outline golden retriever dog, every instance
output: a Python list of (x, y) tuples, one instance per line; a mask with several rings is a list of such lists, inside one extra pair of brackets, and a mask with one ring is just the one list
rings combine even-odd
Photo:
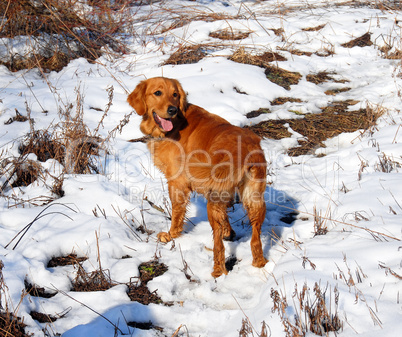
[(228, 272), (225, 266), (225, 251), (223, 239), (232, 239), (235, 234), (229, 223), (227, 212), (228, 207), (235, 198), (239, 198), (247, 212), (252, 229), (251, 248), (253, 259), (252, 266), (263, 267), (267, 261), (264, 257), (260, 236), (262, 223), (265, 217), (266, 209), (263, 196), (266, 186), (266, 161), (260, 145), (260, 138), (252, 132), (232, 125), (224, 119), (197, 106), (188, 103), (185, 93), (178, 80), (160, 77), (156, 77), (140, 82), (128, 97), (128, 102), (142, 118), (140, 126), (141, 132), (151, 137), (147, 144), (155, 164), (164, 174), (167, 180), (169, 195), (172, 204), (171, 225), (169, 232), (159, 232), (158, 239), (162, 242), (168, 242), (181, 235), (187, 206), (192, 192), (200, 193), (206, 198), (208, 219), (212, 228), (214, 244), (213, 250), (214, 262), (212, 276), (216, 278)]

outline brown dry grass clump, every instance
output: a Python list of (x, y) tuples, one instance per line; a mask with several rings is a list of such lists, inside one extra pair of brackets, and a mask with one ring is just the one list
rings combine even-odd
[(368, 33), (368, 32), (363, 35), (348, 42), (341, 45), (343, 47), (347, 48), (351, 48), (356, 46), (361, 47), (370, 46), (373, 44), (370, 39), (371, 33)]
[[(132, 18), (128, 15), (115, 14), (115, 10), (129, 4), (129, 0), (111, 3), (104, 1), (87, 1), (93, 8), (83, 16), (77, 15), (76, 8), (80, 3), (76, 0), (45, 0), (41, 1), (25, 0), (2, 0), (0, 4), (0, 11), (4, 19), (0, 28), (0, 37), (13, 38), (20, 36), (29, 36), (33, 43), (38, 42), (41, 47), (40, 52), (24, 55), (14, 55), (7, 61), (0, 61), (4, 65), (11, 71), (17, 71), (22, 69), (39, 67), (45, 70), (51, 70), (60, 71), (70, 60), (80, 57), (84, 57), (92, 61), (101, 56), (106, 48), (118, 53), (125, 52), (126, 48), (123, 43), (114, 38), (116, 34), (124, 32)], [(32, 49), (37, 50), (36, 44)]]
[(340, 88), (327, 90), (326, 89), (325, 94), (328, 95), (334, 96), (338, 94), (338, 93), (350, 91), (352, 89), (349, 87), (343, 87), (345, 88)]
[[(31, 184), (38, 179), (41, 171), (41, 168), (39, 164), (32, 160), (25, 160), (21, 162), (18, 160), (13, 160), (11, 163), (11, 167), (14, 169), (11, 175), (12, 179), (11, 187), (27, 186)], [(10, 180), (6, 181), (10, 183)]]
[(229, 60), (240, 63), (253, 65), (265, 68), (265, 74), (268, 79), (272, 82), (283, 87), (288, 90), (290, 90), (290, 86), (298, 83), (302, 76), (300, 73), (287, 71), (287, 70), (271, 65), (270, 62), (277, 61), (284, 61), (287, 59), (281, 55), (277, 53), (271, 52), (266, 52), (262, 54), (258, 55), (253, 55), (246, 51), (243, 47), (239, 47), (229, 58)]
[(286, 121), (280, 120), (267, 120), (269, 121), (264, 121), (252, 126), (248, 126), (244, 127), (251, 130), (262, 138), (266, 138), (273, 139), (277, 140), (290, 137), (292, 135), (284, 125)]
[(287, 90), (290, 90), (290, 86), (298, 84), (298, 83), (302, 76), (300, 73), (296, 72), (292, 72), (278, 67), (271, 66), (267, 67), (266, 66), (265, 74), (268, 79), (272, 82), (280, 86), (281, 86)]
[[(361, 129), (365, 130), (374, 125), (375, 121), (377, 118), (370, 109), (361, 109), (357, 111), (347, 111), (343, 102), (337, 107), (332, 107), (329, 109), (325, 109), (321, 114), (312, 114), (306, 115), (304, 119), (289, 120), (289, 124), (292, 129), (306, 137), (307, 140), (299, 142), (301, 146), (289, 149), (289, 155), (296, 156), (306, 154), (318, 147), (323, 147), (325, 144), (321, 143), (327, 139), (332, 138), (344, 132), (353, 132)], [(335, 108), (338, 113), (334, 113)]]
[(47, 268), (52, 268), (60, 266), (75, 265), (83, 262), (87, 260), (87, 257), (77, 257), (77, 255), (73, 253), (70, 254), (66, 256), (54, 257), (52, 257), (49, 261), (47, 265)]
[(392, 51), (392, 47), (390, 46), (383, 46), (380, 50), (382, 53), (384, 58), (389, 59), (391, 59), (396, 60), (394, 59), (401, 60), (402, 58), (402, 51), (398, 49), (397, 49), (394, 51)]
[(2, 261), (0, 259), (0, 336), (21, 337), (28, 337), (29, 335), (25, 333), (25, 328), (26, 326), (20, 318), (16, 316), (16, 314), (9, 311), (7, 303), (5, 301), (5, 307), (2, 306), (2, 297), (6, 288), (2, 270), (4, 266)]
[(109, 274), (107, 270), (103, 270), (100, 266), (99, 269), (89, 272), (88, 272), (83, 268), (81, 262), (76, 265), (78, 269), (76, 276), (72, 283), (72, 291), (86, 292), (99, 291), (103, 291), (107, 290), (116, 285), (111, 279)]
[(324, 146), (323, 141), (345, 132), (353, 132), (361, 129), (365, 130), (374, 126), (378, 118), (383, 113), (379, 110), (376, 110), (369, 107), (355, 111), (348, 111), (348, 106), (358, 102), (353, 101), (345, 101), (341, 102), (336, 102), (330, 106), (323, 108), (323, 112), (318, 114), (308, 114), (301, 118), (296, 119), (274, 120), (264, 121), (252, 126), (247, 127), (262, 137), (276, 139), (286, 138), (292, 135), (284, 125), (287, 123), (292, 130), (303, 135), (305, 139), (299, 141), (299, 146), (289, 149), (288, 154), (291, 156), (297, 156), (307, 154), (316, 148)]
[(0, 328), (1, 336), (20, 337), (29, 337), (29, 335), (25, 333), (25, 330), (24, 330), (26, 326), (20, 318), (15, 316), (11, 313), (7, 311), (5, 312), (0, 311)]
[(333, 80), (333, 79), (328, 72), (320, 72), (316, 74), (310, 74), (306, 76), (306, 80), (315, 84), (320, 84), (329, 81)]
[(286, 103), (287, 102), (297, 103), (301, 103), (302, 101), (301, 99), (288, 97), (279, 97), (270, 103), (273, 105), (282, 105)]
[(323, 25), (319, 25), (314, 27), (302, 28), (302, 31), (318, 31), (322, 29), (327, 25), (325, 24), (321, 24)]
[(170, 65), (189, 64), (196, 63), (203, 59), (207, 54), (205, 50), (207, 45), (200, 45), (180, 46), (162, 65)]
[(327, 289), (322, 291), (316, 282), (313, 289), (314, 297), (312, 300), (309, 292), (310, 290), (306, 284), (299, 293), (296, 283), (295, 290), (292, 296), (296, 312), (295, 317), (289, 317), (287, 311), (288, 305), (286, 296), (281, 295), (277, 290), (271, 289), (271, 297), (274, 303), (272, 312), (277, 312), (280, 318), (287, 337), (300, 337), (304, 336), (309, 332), (319, 336), (328, 336), (328, 332), (336, 332), (343, 329), (343, 324), (339, 318), (338, 313), (339, 292), (335, 287), (334, 294), (335, 299), (333, 300), (334, 312), (331, 312), (331, 307), (326, 305), (325, 301)]
[(24, 156), (30, 153), (34, 153), (37, 157), (40, 162), (45, 162), (49, 159), (54, 159), (62, 163), (65, 156), (65, 149), (62, 145), (61, 140), (57, 139), (54, 134), (46, 130), (36, 130), (26, 136), (24, 140), (19, 147), (19, 151), (22, 156)]
[(239, 47), (228, 59), (238, 63), (253, 65), (258, 66), (263, 68), (269, 66), (269, 62), (278, 61), (286, 61), (287, 59), (279, 53), (271, 52), (266, 52), (257, 55), (253, 55), (246, 51), (244, 47)]

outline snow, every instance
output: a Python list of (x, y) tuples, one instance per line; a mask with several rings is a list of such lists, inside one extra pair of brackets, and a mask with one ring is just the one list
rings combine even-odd
[[(137, 336), (171, 336), (179, 329), (182, 336), (236, 336), (245, 317), (251, 322), (257, 335), (263, 321), (268, 325), (272, 336), (286, 336), (279, 315), (272, 311), (271, 288), (287, 296), (289, 313), (299, 310), (291, 298), (296, 285), (299, 291), (307, 283), (312, 297), (315, 282), (328, 289), (327, 299), (336, 287), (339, 292), (338, 314), (344, 325), (338, 336), (364, 335), (390, 337), (402, 329), (401, 281), (402, 269), (402, 182), (401, 61), (383, 58), (379, 49), (390, 41), (394, 50), (400, 49), (400, 11), (382, 11), (374, 6), (338, 6), (322, 0), (268, 1), (160, 1), (134, 10), (150, 19), (137, 24), (139, 32), (158, 32), (156, 36), (144, 35), (132, 39), (131, 53), (114, 59), (102, 58), (92, 65), (83, 59), (75, 60), (58, 73), (52, 72), (44, 79), (37, 70), (10, 72), (0, 65), (0, 152), (3, 158), (18, 157), (18, 146), (31, 127), (28, 122), (3, 123), (15, 116), (15, 109), (25, 116), (28, 105), (37, 131), (61, 122), (58, 110), (76, 102), (77, 90), (82, 93), (84, 120), (90, 130), (97, 128), (103, 113), (93, 108), (104, 109), (108, 101), (107, 88), (114, 87), (113, 103), (99, 130), (99, 136), (106, 137), (132, 109), (126, 102), (127, 94), (143, 79), (161, 75), (178, 79), (188, 94), (189, 101), (223, 117), (235, 125), (242, 126), (269, 119), (301, 118), (293, 112), (314, 113), (336, 101), (351, 99), (359, 101), (351, 110), (358, 110), (368, 104), (388, 109), (371, 130), (340, 135), (329, 140), (313, 155), (289, 157), (286, 150), (297, 145), (298, 133), (281, 140), (264, 139), (261, 143), (270, 164), (266, 197), (267, 213), (262, 232), (264, 254), (270, 261), (262, 270), (251, 267), (250, 230), (241, 205), (228, 212), (238, 240), (225, 243), (226, 256), (236, 256), (237, 262), (228, 275), (212, 279), (212, 237), (204, 199), (196, 194), (192, 198), (183, 235), (172, 243), (162, 244), (157, 241), (157, 233), (169, 229), (170, 219), (144, 201), (144, 197), (163, 208), (169, 208), (167, 185), (163, 175), (154, 167), (145, 144), (127, 142), (143, 136), (139, 130), (140, 117), (132, 114), (129, 123), (106, 144), (106, 151), (98, 161), (100, 174), (65, 174), (63, 186), (64, 195), (48, 205), (31, 205), (29, 199), (52, 195), (47, 187), (62, 170), (62, 165), (52, 158), (41, 164), (50, 174), (26, 187), (5, 190), (0, 200), (0, 258), (6, 287), (1, 297), (1, 307), (7, 302), (27, 324), (26, 330), (36, 336), (62, 334), (66, 337), (126, 335)], [(302, 73), (303, 79), (288, 91), (266, 79), (263, 68), (236, 63), (225, 58), (241, 45), (256, 53), (292, 48), (313, 53), (326, 48), (335, 51), (332, 56), (298, 56), (279, 50), (288, 60), (277, 63), (281, 68)], [(208, 33), (228, 27), (252, 32), (249, 37), (221, 51), (215, 51), (197, 64), (160, 66), (179, 45), (216, 42)], [(88, 273), (102, 266), (117, 285), (107, 291), (82, 293), (70, 291), (77, 270), (70, 266), (48, 268), (47, 263), (53, 257), (72, 253), (89, 258), (82, 265)], [(139, 263), (152, 260), (156, 255), (169, 271), (147, 283), (148, 287), (173, 306), (144, 305), (128, 300), (126, 284), (139, 275)], [(164, 33), (154, 23), (165, 17), (164, 27), (172, 21), (172, 14), (182, 10), (241, 15), (235, 20), (197, 21)], [(48, 299), (22, 295), (25, 280), (59, 294)], [(327, 82), (317, 85), (305, 80), (305, 75), (333, 71), (335, 79), (346, 79), (346, 83)], [(340, 45), (369, 31), (373, 46), (345, 48)], [(314, 236), (314, 209), (323, 217), (329, 232), (325, 235)], [(51, 324), (42, 324), (32, 319), (31, 310), (61, 317)], [(165, 330), (142, 330), (126, 326), (129, 321), (151, 322)], [(15, 241), (6, 246), (20, 230), (33, 221), (42, 211), (44, 215), (35, 221), (14, 250)], [(272, 106), (270, 102), (279, 97), (297, 97), (303, 102)], [(261, 107), (270, 109), (271, 113), (247, 120), (246, 114)], [(387, 173), (378, 166), (384, 155), (395, 163)], [(289, 225), (280, 219), (296, 210), (300, 213)], [(335, 96), (325, 95), (326, 89), (352, 88)], [(12, 47), (23, 54), (26, 43), (20, 41)], [(144, 223), (151, 235), (132, 230)], [(0, 55), (5, 56), (10, 41), (3, 41)], [(324, 24), (324, 29), (317, 31), (300, 30)], [(284, 38), (274, 34), (273, 29), (284, 28)], [(186, 264), (191, 278), (191, 283), (183, 272)], [(355, 283), (351, 285), (342, 275), (351, 276)], [(284, 5), (291, 10), (278, 12)]]

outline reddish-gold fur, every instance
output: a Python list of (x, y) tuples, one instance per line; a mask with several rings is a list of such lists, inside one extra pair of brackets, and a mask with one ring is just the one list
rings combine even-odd
[[(226, 273), (223, 239), (233, 237), (234, 233), (229, 223), (226, 210), (231, 201), (238, 195), (246, 210), (252, 227), (251, 247), (254, 267), (263, 267), (267, 261), (264, 257), (260, 238), (261, 226), (265, 216), (266, 209), (263, 197), (266, 186), (266, 161), (260, 145), (260, 138), (250, 131), (232, 125), (222, 118), (194, 105), (188, 104), (185, 93), (177, 80), (159, 77), (142, 81), (128, 97), (128, 102), (143, 119), (140, 128), (143, 133), (152, 137), (148, 143), (155, 165), (166, 175), (172, 207), (171, 227), (168, 233), (162, 232), (157, 235), (161, 242), (166, 242), (181, 235), (187, 205), (192, 191), (203, 194), (208, 201), (207, 206), (208, 218), (213, 231), (214, 247), (214, 267), (212, 275), (216, 277)], [(159, 118), (167, 119), (166, 123), (174, 125), (170, 131), (165, 131), (161, 125), (156, 122)], [(172, 106), (176, 113), (172, 115), (167, 112)]]

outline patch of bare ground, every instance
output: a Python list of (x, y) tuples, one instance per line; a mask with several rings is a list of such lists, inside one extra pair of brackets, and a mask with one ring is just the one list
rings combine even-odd
[(158, 304), (166, 304), (160, 298), (154, 290), (154, 292), (150, 292), (147, 286), (147, 283), (156, 277), (163, 275), (167, 270), (167, 266), (157, 260), (152, 260), (152, 261), (141, 263), (138, 267), (140, 274), (139, 278), (129, 283), (128, 295), (131, 300), (147, 305), (151, 303)]
[(306, 76), (306, 80), (315, 84), (321, 84), (329, 81), (337, 83), (344, 83), (349, 82), (348, 80), (344, 79), (342, 79), (338, 80), (333, 77), (334, 73), (331, 73), (326, 71), (322, 71), (315, 74), (310, 74)]
[(369, 32), (367, 32), (361, 36), (341, 45), (343, 47), (348, 48), (352, 48), (357, 46), (360, 47), (370, 46), (373, 44), (370, 39), (371, 35)]
[(50, 258), (52, 259), (48, 262), (47, 268), (52, 268), (60, 266), (75, 265), (84, 261), (87, 260), (87, 257), (77, 257), (77, 255), (73, 253), (70, 254), (66, 256), (54, 257)]
[(265, 108), (260, 108), (260, 109), (253, 111), (250, 112), (246, 114), (246, 117), (249, 118), (254, 118), (259, 116), (263, 114), (267, 114), (272, 112), (269, 109)]
[(50, 323), (55, 322), (58, 318), (51, 315), (50, 315), (35, 311), (31, 311), (30, 314), (32, 318), (40, 323)]
[(133, 321), (131, 322), (127, 322), (127, 325), (134, 328), (142, 330), (156, 330), (160, 332), (163, 332), (163, 328), (154, 325), (151, 321), (145, 322), (137, 322)]
[(50, 298), (54, 297), (57, 293), (58, 292), (49, 292), (45, 290), (45, 288), (37, 286), (38, 285), (32, 284), (26, 280), (24, 281), (25, 285), (25, 291), (31, 296), (35, 297)]
[(377, 119), (382, 113), (369, 107), (355, 111), (348, 111), (349, 106), (358, 103), (355, 101), (336, 102), (329, 106), (322, 109), (322, 113), (316, 114), (306, 114), (303, 118), (279, 120), (272, 120), (264, 121), (252, 126), (247, 127), (263, 138), (280, 139), (292, 136), (285, 124), (291, 129), (304, 136), (304, 139), (298, 141), (300, 146), (288, 149), (289, 156), (297, 156), (312, 153), (317, 147), (324, 147), (323, 141), (336, 136), (342, 133), (368, 129), (374, 126)]

